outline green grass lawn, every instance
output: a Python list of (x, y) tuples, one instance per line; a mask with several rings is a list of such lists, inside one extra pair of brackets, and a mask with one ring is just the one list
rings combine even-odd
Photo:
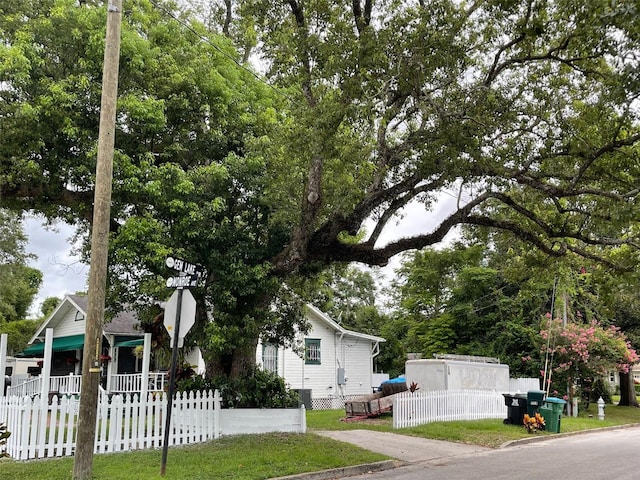
[[(165, 477), (160, 476), (161, 450), (94, 455), (93, 474), (96, 480), (189, 479), (221, 479), (250, 480), (265, 479), (299, 473), (347, 466), (384, 460), (384, 456), (312, 434), (267, 434), (228, 437), (202, 444), (169, 448)], [(41, 480), (70, 480), (73, 468), (73, 458), (63, 458), (17, 462), (9, 460), (0, 460), (0, 479)]]
[[(547, 432), (528, 433), (523, 427), (515, 425), (505, 425), (501, 419), (495, 419), (471, 421), (436, 422), (414, 427), (396, 429), (392, 428), (392, 414), (386, 414), (377, 418), (358, 421), (342, 421), (345, 412), (333, 410), (307, 411), (307, 422), (309, 431), (318, 430), (332, 430), (367, 429), (391, 432), (428, 438), (464, 443), (474, 444), (496, 448), (510, 441), (526, 438), (532, 435), (555, 435)], [(620, 407), (616, 405), (607, 405), (605, 409), (605, 420), (599, 420), (597, 416), (597, 405), (591, 402), (588, 409), (583, 409), (577, 418), (563, 417), (561, 421), (560, 432), (564, 433), (627, 424), (640, 423), (640, 409), (632, 407)]]
[[(213, 479), (255, 480), (379, 461), (387, 457), (316, 435), (314, 431), (327, 430), (370, 429), (451, 441), (497, 447), (509, 441), (525, 438), (531, 435), (554, 435), (546, 432), (527, 434), (523, 427), (503, 424), (501, 420), (442, 422), (398, 430), (393, 429), (391, 413), (372, 419), (344, 422), (344, 410), (330, 410), (320, 411), (308, 410), (307, 414), (308, 434), (277, 434), (225, 437), (219, 440), (193, 446), (169, 448), (165, 477), (160, 476), (161, 450), (95, 455), (93, 472), (95, 480), (164, 479), (178, 479), (182, 480)], [(67, 480), (71, 478), (73, 458), (20, 462), (0, 459), (0, 479), (43, 480)], [(577, 418), (562, 417), (561, 432), (570, 432), (640, 422), (640, 409), (607, 405), (605, 421), (597, 420), (597, 406), (593, 404)]]

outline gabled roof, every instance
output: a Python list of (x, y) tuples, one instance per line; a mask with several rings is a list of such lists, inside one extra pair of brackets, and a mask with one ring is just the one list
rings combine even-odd
[[(66, 295), (57, 307), (38, 329), (28, 343), (33, 343), (35, 340), (44, 338), (44, 331), (48, 328), (56, 329), (69, 313), (70, 311), (74, 310), (85, 318), (88, 304), (88, 297), (80, 295)], [(103, 334), (108, 335), (118, 335), (141, 336), (144, 333), (136, 328), (138, 322), (135, 312), (125, 311), (118, 314), (109, 322), (103, 326)]]
[(338, 333), (348, 336), (365, 339), (374, 342), (387, 342), (384, 338), (371, 335), (350, 330), (344, 328), (339, 324), (333, 320), (323, 312), (317, 308), (310, 304), (306, 304), (306, 308), (314, 314), (314, 317), (318, 319), (334, 330)]

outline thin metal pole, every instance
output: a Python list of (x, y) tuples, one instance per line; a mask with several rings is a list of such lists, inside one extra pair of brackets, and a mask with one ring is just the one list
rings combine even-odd
[(167, 413), (165, 421), (165, 426), (163, 440), (163, 448), (160, 474), (164, 477), (166, 470), (166, 464), (168, 452), (168, 442), (171, 423), (172, 405), (175, 392), (175, 379), (178, 354), (179, 336), (182, 305), (183, 288), (178, 288), (178, 293), (175, 326), (173, 340), (173, 347), (169, 383)]

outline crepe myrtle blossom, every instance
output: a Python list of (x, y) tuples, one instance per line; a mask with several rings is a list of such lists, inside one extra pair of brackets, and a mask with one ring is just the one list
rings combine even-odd
[(602, 326), (598, 321), (593, 321), (589, 324), (571, 323), (563, 327), (559, 318), (547, 323), (548, 328), (541, 331), (540, 335), (544, 342), (541, 348), (543, 354), (553, 355), (553, 370), (555, 375), (564, 373), (575, 380), (603, 375), (607, 372), (615, 369), (624, 373), (629, 373), (634, 363), (638, 363), (638, 355), (622, 331), (616, 326)]

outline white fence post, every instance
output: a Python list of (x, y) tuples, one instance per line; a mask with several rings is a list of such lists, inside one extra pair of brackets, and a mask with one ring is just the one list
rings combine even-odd
[(213, 404), (214, 402), (214, 423), (213, 427), (214, 431), (214, 439), (218, 439), (220, 436), (220, 419), (221, 401), (220, 392), (216, 389), (214, 393)]
[[(8, 334), (4, 333), (0, 335), (0, 399), (5, 396), (5, 381), (6, 361), (6, 357), (8, 338)], [(0, 414), (0, 423), (2, 423), (2, 417)]]
[(306, 419), (306, 409), (304, 404), (302, 404), (300, 408), (300, 415), (301, 429), (301, 433), (306, 433), (307, 428)]

